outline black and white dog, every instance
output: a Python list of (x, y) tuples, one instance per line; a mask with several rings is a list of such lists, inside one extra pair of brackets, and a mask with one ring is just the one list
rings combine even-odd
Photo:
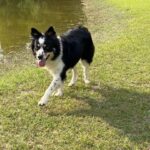
[(83, 73), (84, 81), (87, 85), (90, 82), (88, 78), (88, 74), (89, 66), (92, 61), (94, 53), (94, 45), (92, 40), (91, 35), (87, 28), (83, 27), (84, 26), (79, 26), (68, 31), (61, 36), (59, 37), (57, 36), (55, 31), (53, 27), (51, 27), (44, 33), (39, 32), (36, 28), (31, 28), (31, 32), (32, 40), (31, 46), (34, 57), (35, 56), (37, 64), (40, 67), (45, 67), (50, 72), (53, 77), (53, 79), (51, 83), (45, 92), (44, 96), (41, 99), (38, 104), (42, 106), (43, 105), (45, 105), (48, 101), (49, 96), (53, 94), (56, 90), (55, 96), (60, 96), (64, 93), (62, 91), (63, 89), (63, 83), (66, 77), (66, 73), (68, 69), (72, 69), (72, 78), (69, 84), (69, 86), (70, 86), (74, 85), (77, 79), (77, 72), (75, 68), (75, 66), (78, 62), (80, 60), (83, 67)]

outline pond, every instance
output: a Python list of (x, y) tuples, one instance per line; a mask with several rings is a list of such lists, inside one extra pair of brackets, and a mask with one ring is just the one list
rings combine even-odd
[(83, 2), (80, 0), (42, 0), (44, 1), (38, 0), (2, 0), (4, 1), (0, 1), (0, 50), (2, 51), (3, 48), (3, 53), (6, 54), (12, 51), (20, 51), (25, 49), (25, 46), (27, 42), (29, 42), (30, 31), (31, 27), (35, 27), (39, 29), (40, 31), (44, 32), (50, 26), (54, 26), (56, 30), (57, 33), (60, 34), (70, 28), (79, 24), (84, 24), (85, 20), (85, 16), (83, 12)]

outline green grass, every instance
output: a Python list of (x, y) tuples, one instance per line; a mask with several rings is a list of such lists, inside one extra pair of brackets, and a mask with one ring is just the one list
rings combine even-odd
[[(47, 87), (50, 81), (49, 76), (47, 72), (37, 68), (33, 65), (25, 65), (18, 61), (21, 65), (17, 67), (12, 66), (13, 70), (6, 66), (1, 68), (0, 93), (0, 149), (58, 149), (62, 150), (79, 149), (99, 150), (133, 149), (149, 150), (150, 146), (150, 86), (149, 63), (150, 57), (149, 53), (150, 47), (150, 30), (149, 26), (150, 22), (150, 15), (149, 10), (150, 2), (147, 0), (132, 0), (128, 1), (124, 0), (108, 0), (107, 2), (95, 0), (86, 0), (85, 12), (88, 16), (87, 21), (87, 25), (92, 32), (96, 47), (95, 59), (91, 67), (91, 74), (92, 84), (88, 86), (83, 85), (81, 74), (81, 69), (79, 66), (79, 79), (76, 86), (71, 88), (65, 86), (64, 95), (62, 98), (51, 97), (47, 106), (41, 108), (37, 106), (37, 103)], [(69, 83), (68, 79), (65, 84)]]
[[(149, 11), (149, 9), (150, 5), (149, 0), (143, 0), (145, 1), (141, 0), (116, 0), (118, 1), (114, 0), (107, 0), (110, 2), (120, 8), (124, 10), (126, 9), (136, 13), (137, 15), (137, 13), (141, 14), (142, 11), (144, 13)], [(146, 15), (145, 13), (144, 15)]]

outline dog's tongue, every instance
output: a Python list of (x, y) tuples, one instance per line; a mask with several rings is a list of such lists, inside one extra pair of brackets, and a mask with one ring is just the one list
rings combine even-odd
[(36, 63), (38, 67), (44, 67), (45, 65), (45, 60), (37, 60)]

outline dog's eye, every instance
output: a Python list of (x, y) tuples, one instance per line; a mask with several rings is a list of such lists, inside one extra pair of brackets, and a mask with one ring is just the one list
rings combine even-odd
[(38, 47), (40, 47), (40, 44), (37, 44)]
[(56, 48), (52, 48), (52, 49), (55, 53), (56, 49)]
[(49, 46), (48, 47), (45, 43), (43, 46), (44, 50), (48, 51), (50, 49)]
[(40, 49), (40, 44), (37, 44), (36, 46), (36, 50)]
[(44, 47), (43, 45), (44, 50), (49, 50), (49, 47), (45, 45)]

